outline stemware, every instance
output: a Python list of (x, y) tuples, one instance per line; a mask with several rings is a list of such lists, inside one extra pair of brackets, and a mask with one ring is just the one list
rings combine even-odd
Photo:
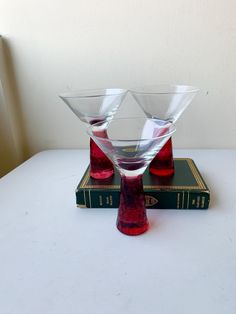
[[(179, 118), (184, 111), (192, 101), (195, 96), (199, 90), (198, 88), (192, 86), (180, 85), (158, 85), (154, 86), (147, 86), (135, 89), (129, 90), (145, 114), (149, 118), (154, 118), (175, 123)], [(153, 174), (161, 176), (169, 176), (174, 174), (174, 162), (173, 157), (172, 138), (170, 138), (156, 156), (150, 164), (149, 171)]]
[[(117, 88), (109, 88), (107, 89), (83, 90), (76, 92), (70, 92), (59, 95), (59, 96), (69, 107), (80, 120), (85, 123), (91, 125), (97, 122), (103, 122), (111, 120), (121, 104), (128, 90)], [(114, 174), (114, 168), (112, 163), (103, 152), (95, 143), (91, 137), (90, 139), (90, 176), (96, 179), (106, 179)], [(106, 130), (104, 130), (103, 136), (106, 137)]]
[[(87, 132), (110, 159), (111, 159), (121, 175), (121, 190), (119, 207), (117, 221), (117, 228), (123, 233), (130, 235), (137, 235), (145, 232), (148, 228), (148, 220), (146, 214), (145, 201), (142, 178), (144, 172), (147, 167), (156, 154), (162, 147), (174, 132), (175, 128), (172, 123), (156, 119), (142, 118), (125, 118), (121, 119), (113, 119), (109, 124), (108, 122), (102, 123), (103, 122), (96, 123), (89, 127)], [(104, 138), (104, 130), (106, 135)]]

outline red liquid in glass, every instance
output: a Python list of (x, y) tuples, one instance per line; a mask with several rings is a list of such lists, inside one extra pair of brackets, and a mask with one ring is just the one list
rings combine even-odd
[(138, 235), (143, 233), (148, 230), (148, 222), (146, 214), (145, 201), (144, 191), (143, 190), (142, 175), (131, 177), (121, 176), (121, 189), (119, 211), (118, 209), (117, 226), (118, 230), (127, 235)]
[(155, 157), (150, 164), (149, 168), (149, 172), (155, 175), (162, 176), (170, 176), (174, 174), (174, 163), (173, 156), (172, 143), (172, 139), (170, 138)]
[(92, 178), (99, 179), (105, 179), (113, 175), (114, 173), (114, 168), (112, 163), (104, 153), (97, 145), (93, 140), (94, 139), (90, 138), (90, 175)]

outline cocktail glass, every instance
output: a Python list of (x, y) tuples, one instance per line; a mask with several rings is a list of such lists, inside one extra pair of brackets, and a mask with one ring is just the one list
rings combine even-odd
[[(131, 93), (144, 112), (148, 118), (155, 118), (175, 123), (179, 118), (184, 111), (192, 101), (195, 96), (199, 90), (198, 88), (192, 86), (180, 85), (158, 85), (154, 86), (148, 86), (130, 90)], [(159, 152), (150, 164), (149, 171), (153, 174), (161, 176), (169, 176), (174, 174), (174, 163), (173, 158), (172, 139), (171, 137)]]
[[(102, 122), (111, 120), (121, 104), (128, 90), (116, 88), (111, 88), (109, 89), (85, 90), (76, 92), (72, 92), (66, 93), (59, 95), (61, 99), (65, 102), (78, 118), (83, 122), (90, 125), (97, 122)], [(90, 140), (90, 176), (96, 179), (104, 179), (109, 177), (114, 174), (114, 168), (112, 163), (103, 152), (95, 143), (91, 137)], [(106, 130), (104, 130), (103, 137), (106, 137)]]
[[(109, 123), (98, 123), (94, 124), (88, 128), (88, 133), (109, 158), (111, 159), (121, 175), (121, 190), (117, 221), (117, 228), (123, 233), (129, 235), (138, 235), (144, 232), (148, 229), (148, 220), (146, 214), (145, 201), (142, 178), (144, 171), (156, 154), (162, 147), (174, 132), (176, 127), (171, 123), (155, 119), (143, 118), (125, 118), (121, 119), (114, 119)], [(106, 137), (102, 137), (105, 131)]]

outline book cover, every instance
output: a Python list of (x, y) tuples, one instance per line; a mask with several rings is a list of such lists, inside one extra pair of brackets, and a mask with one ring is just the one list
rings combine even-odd
[[(206, 209), (209, 207), (210, 197), (210, 192), (200, 173), (193, 160), (189, 158), (174, 158), (175, 170), (175, 174), (170, 177), (158, 177), (149, 173), (147, 168), (143, 176), (143, 182), (147, 208), (160, 209)], [(119, 206), (120, 184), (120, 176), (117, 170), (114, 176), (110, 178), (102, 180), (97, 180), (90, 177), (88, 167), (83, 176), (76, 190), (76, 198), (77, 206), (83, 208), (116, 208)]]

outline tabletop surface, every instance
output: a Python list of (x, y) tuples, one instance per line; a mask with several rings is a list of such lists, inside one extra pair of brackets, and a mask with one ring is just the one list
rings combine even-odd
[(151, 227), (149, 231), (141, 236), (131, 237), (121, 234), (115, 227), (117, 209), (80, 209), (75, 206), (75, 189), (88, 164), (89, 157), (88, 150), (51, 150), (38, 153), (6, 176), (0, 179), (0, 314), (7, 314), (143, 314), (212, 314), (236, 314), (236, 150), (175, 150), (174, 157), (186, 157), (193, 158), (211, 192), (210, 210), (147, 210)]

